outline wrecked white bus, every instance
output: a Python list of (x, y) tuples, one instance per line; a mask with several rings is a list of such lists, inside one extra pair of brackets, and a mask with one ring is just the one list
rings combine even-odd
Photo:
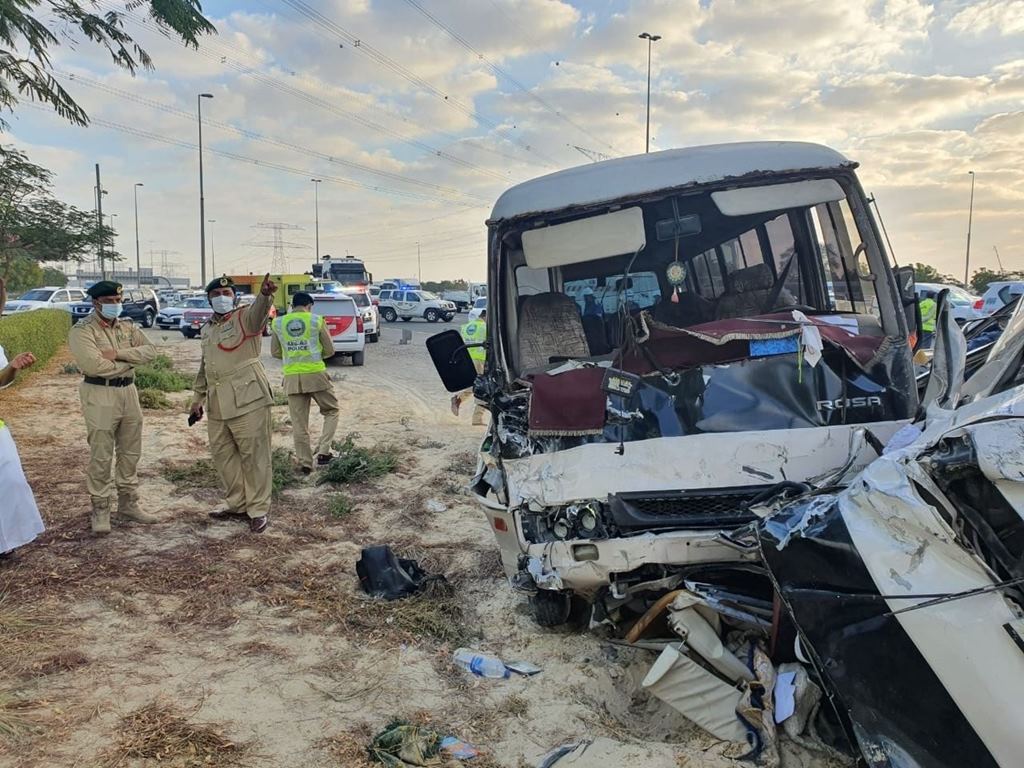
[(446, 331), (427, 342), (430, 353), (449, 391), (472, 387), (493, 416), (472, 487), (498, 542), (505, 571), (517, 588), (529, 593), (536, 620), (550, 626), (567, 620), (574, 596), (593, 604), (595, 620), (687, 569), (701, 564), (755, 561), (758, 555), (731, 535), (755, 519), (750, 506), (791, 486), (798, 490), (837, 471), (858, 471), (877, 455), (877, 447), (911, 418), (919, 406), (912, 362), (914, 285), (893, 273), (851, 161), (827, 147), (804, 143), (749, 143), (679, 149), (595, 163), (522, 183), (501, 195), (489, 220), (487, 351), (485, 372), (478, 378), (458, 332)]

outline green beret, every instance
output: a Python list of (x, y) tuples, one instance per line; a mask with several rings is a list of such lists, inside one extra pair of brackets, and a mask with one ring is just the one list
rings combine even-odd
[(235, 290), (235, 287), (231, 279), (226, 276), (223, 276), (212, 279), (207, 285), (205, 289), (207, 293), (219, 288), (229, 287)]
[(95, 299), (111, 296), (121, 296), (123, 291), (123, 286), (119, 283), (107, 280), (103, 280), (92, 285), (86, 292), (89, 296)]

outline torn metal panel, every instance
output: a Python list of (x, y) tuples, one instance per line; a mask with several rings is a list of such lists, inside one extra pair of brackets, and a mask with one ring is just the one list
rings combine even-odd
[(642, 683), (643, 688), (668, 704), (692, 721), (719, 739), (742, 743), (746, 741), (746, 729), (735, 714), (740, 703), (741, 691), (710, 673), (675, 647), (669, 645), (661, 654)]
[[(647, 565), (681, 565), (704, 563), (728, 562), (756, 558), (756, 553), (740, 555), (731, 547), (723, 543), (717, 531), (673, 531), (660, 534), (643, 534), (622, 538), (588, 542), (572, 541), (560, 541), (526, 545), (524, 553), (527, 557), (539, 559), (545, 571), (556, 573), (560, 579), (582, 595), (593, 594), (601, 587), (607, 585), (614, 574), (625, 574)], [(595, 559), (577, 559), (580, 546), (592, 547), (598, 553)]]
[[(973, 540), (959, 536), (964, 511), (940, 489), (950, 481), (950, 470), (936, 452), (943, 440), (970, 441), (977, 449), (978, 467), (987, 479), (1010, 483), (1021, 476), (1022, 419), (992, 420), (1021, 407), (1019, 393), (1009, 392), (953, 413), (939, 410), (918, 441), (873, 463), (823, 510), (818, 496), (793, 504), (763, 526), (762, 553), (818, 667), (837, 694), (863, 753), (870, 761), (909, 756), (915, 765), (1018, 766), (1024, 740), (1016, 715), (1018, 692), (1024, 684), (1024, 654), (1004, 627), (1020, 618), (1022, 608), (999, 590), (894, 614), (890, 613), (925, 602), (927, 597), (990, 587), (996, 580), (989, 563), (996, 564)], [(913, 706), (908, 708), (907, 690), (913, 690)]]
[[(683, 489), (762, 485), (789, 480), (802, 481), (821, 473), (823, 468), (840, 468), (848, 461), (853, 425), (796, 430), (696, 435), (646, 440), (628, 445), (620, 456), (615, 444), (593, 443), (557, 452), (504, 460), (510, 504), (515, 507), (531, 501), (549, 507), (584, 499), (603, 499), (612, 494), (626, 492), (653, 492)], [(883, 442), (901, 426), (897, 421), (872, 424), (872, 430)], [(875, 457), (874, 451), (862, 445), (860, 454), (852, 464), (858, 470)]]

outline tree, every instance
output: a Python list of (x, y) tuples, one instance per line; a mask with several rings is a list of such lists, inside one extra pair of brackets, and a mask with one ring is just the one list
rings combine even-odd
[[(125, 12), (111, 11), (99, 14), (96, 0), (0, 0), (0, 110), (12, 112), (22, 97), (50, 104), (58, 114), (73, 123), (84, 126), (88, 124), (88, 116), (52, 74), (50, 48), (66, 43), (74, 46), (82, 37), (107, 49), (116, 65), (134, 74), (139, 68), (152, 69), (153, 63), (149, 55), (124, 29), (124, 14), (144, 8), (149, 16), (165, 33), (179, 37), (188, 47), (197, 47), (201, 35), (216, 33), (216, 29), (202, 14), (200, 0), (124, 0)], [(59, 32), (55, 33), (38, 16), (58, 21)], [(8, 125), (0, 119), (0, 130)]]
[(915, 282), (932, 283), (936, 283), (950, 285), (962, 285), (962, 283), (952, 276), (940, 273), (935, 267), (921, 263), (915, 263), (912, 265), (915, 275)]
[(42, 262), (80, 261), (97, 250), (101, 242), (108, 254), (113, 255), (113, 230), (99, 224), (92, 213), (75, 208), (53, 197), (51, 190), (52, 174), (47, 170), (30, 162), (25, 154), (17, 150), (0, 146), (0, 277), (10, 278), (12, 284), (43, 279)]

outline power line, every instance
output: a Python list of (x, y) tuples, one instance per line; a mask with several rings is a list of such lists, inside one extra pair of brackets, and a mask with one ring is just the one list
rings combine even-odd
[[(210, 125), (239, 134), (251, 140), (289, 149), (333, 164), (340, 165), (374, 175), (435, 190), (444, 194), (468, 198), (478, 201), (486, 201), (487, 198), (466, 193), (454, 188), (423, 181), (406, 175), (378, 169), (331, 155), (300, 145), (266, 136), (254, 131), (206, 117), (203, 125)], [(86, 86), (126, 100), (190, 120), (195, 120), (195, 115), (188, 111), (172, 105), (159, 102), (71, 73), (55, 72)]]
[[(134, 136), (192, 151), (198, 150), (198, 144), (169, 137), (95, 117), (90, 117), (90, 123)], [(327, 174), (320, 174), (323, 180), (344, 186), (372, 191), (384, 194), (430, 202), (437, 202), (438, 198), (424, 194), (370, 184)], [(253, 165), (302, 176), (310, 176), (311, 170), (301, 169), (270, 161), (251, 157), (210, 147), (204, 147), (204, 152)], [(40, 104), (27, 103), (23, 105), (47, 113), (52, 111)], [(466, 206), (467, 210), (475, 206)]]
[[(458, 157), (447, 152), (355, 113), (342, 108), (253, 68), (225, 56), (216, 54), (217, 46), (205, 43), (195, 52), (251, 78), (264, 85), (311, 105), (361, 125), (377, 133), (382, 133), (429, 154), (451, 163), (476, 171), (507, 183), (507, 174), (502, 174)], [(163, 35), (159, 27), (129, 13), (122, 13), (122, 17), (128, 19), (138, 26)]]
[(447, 105), (474, 119), (477, 123), (485, 126), (496, 132), (508, 141), (535, 155), (544, 160), (545, 164), (557, 168), (559, 164), (542, 153), (536, 148), (520, 139), (509, 134), (508, 130), (468, 106), (453, 98), (372, 46), (328, 17), (311, 7), (302, 0), (281, 0), (288, 6), (317, 27), (338, 38), (345, 40), (353, 48), (384, 68), (443, 101)]
[(597, 136), (588, 129), (574, 121), (526, 86), (507, 71), (493, 62), (453, 29), (431, 13), (415, 0), (405, 0), (405, 2), (416, 10), (436, 26), (445, 32), (465, 49), (473, 54), (481, 61), (497, 76), (503, 78), (547, 110), (584, 134), (619, 154), (622, 154), (615, 146)]

